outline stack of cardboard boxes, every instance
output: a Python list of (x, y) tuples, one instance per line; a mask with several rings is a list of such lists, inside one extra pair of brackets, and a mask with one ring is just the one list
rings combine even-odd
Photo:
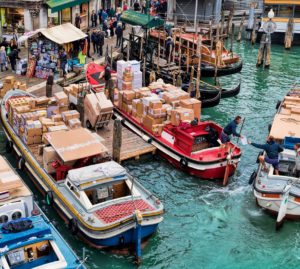
[(142, 87), (142, 73), (140, 70), (140, 62), (136, 61), (127, 61), (121, 60), (117, 62), (117, 71), (118, 89), (126, 90), (130, 90), (137, 89)]
[(86, 119), (90, 122), (93, 127), (95, 126), (97, 122), (101, 119), (102, 114), (112, 113), (113, 109), (113, 105), (111, 101), (107, 99), (106, 95), (103, 93), (99, 93), (95, 94), (93, 93), (89, 93), (91, 94), (87, 94), (84, 100), (84, 107)]
[(8, 76), (4, 78), (3, 83), (3, 87), (0, 92), (0, 97), (3, 98), (6, 93), (10, 90), (14, 89), (18, 89), (26, 91), (27, 88), (26, 83), (22, 83), (16, 80), (14, 76)]
[(174, 86), (169, 84), (165, 84), (161, 81), (150, 84), (149, 86), (133, 90), (120, 90), (117, 104), (120, 109), (133, 117), (137, 122), (141, 124), (147, 129), (156, 135), (161, 135), (164, 126), (170, 124), (177, 126), (184, 122), (190, 122), (196, 118), (200, 121), (201, 109), (201, 101), (193, 98), (189, 98), (189, 94)]
[(55, 113), (62, 113), (63, 111), (67, 111), (69, 106), (69, 100), (67, 95), (63, 92), (58, 92), (54, 94), (54, 96), (56, 100), (58, 108), (58, 111)]

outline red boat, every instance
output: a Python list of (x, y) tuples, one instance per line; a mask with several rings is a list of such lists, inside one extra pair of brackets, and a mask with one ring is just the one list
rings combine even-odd
[[(145, 121), (146, 116), (141, 118), (123, 109), (115, 102), (114, 110), (116, 115), (122, 122), (126, 126), (145, 140), (155, 146), (163, 157), (179, 169), (202, 179), (223, 179), (223, 184), (226, 185), (229, 176), (233, 175), (240, 160), (241, 150), (238, 146), (231, 143), (221, 144), (219, 138), (221, 135), (222, 127), (211, 121), (199, 122), (196, 119), (189, 122), (181, 122), (177, 127), (167, 121), (156, 126), (162, 130), (150, 130)], [(152, 96), (156, 92), (152, 90)], [(92, 75), (87, 73), (87, 76)]]

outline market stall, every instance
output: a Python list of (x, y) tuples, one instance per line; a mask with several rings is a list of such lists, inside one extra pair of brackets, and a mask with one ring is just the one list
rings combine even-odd
[(49, 75), (60, 71), (60, 54), (63, 48), (67, 55), (67, 63), (65, 67), (65, 71), (69, 71), (74, 67), (78, 68), (82, 66), (82, 69), (85, 61), (86, 43), (86, 34), (74, 26), (70, 22), (65, 24), (45, 29), (41, 29), (25, 34), (19, 38), (18, 42), (21, 43), (27, 40), (28, 44), (28, 61), (27, 76), (32, 77), (34, 76), (40, 78), (47, 79)]

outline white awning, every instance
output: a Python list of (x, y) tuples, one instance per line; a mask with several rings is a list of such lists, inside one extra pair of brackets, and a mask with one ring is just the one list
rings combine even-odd
[(87, 35), (79, 29), (70, 23), (66, 23), (55, 27), (38, 29), (38, 30), (26, 33), (18, 39), (18, 42), (21, 43), (25, 41), (29, 38), (32, 37), (37, 34), (40, 33), (50, 40), (60, 45), (69, 43), (85, 38)]

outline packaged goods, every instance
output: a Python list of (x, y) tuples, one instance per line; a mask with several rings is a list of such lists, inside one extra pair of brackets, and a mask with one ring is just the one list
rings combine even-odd
[(67, 123), (70, 119), (79, 119), (80, 117), (80, 115), (78, 111), (76, 110), (69, 110), (65, 111), (61, 113), (62, 119), (63, 121)]
[(52, 162), (59, 159), (59, 157), (57, 153), (56, 152), (53, 147), (49, 146), (48, 147), (44, 147), (43, 152), (43, 166), (46, 171), (51, 174), (51, 173), (55, 173), (55, 169), (52, 166)]
[(79, 119), (75, 118), (76, 119), (71, 119), (68, 121), (68, 125), (70, 128), (71, 129), (79, 128), (81, 127), (81, 123)]
[(4, 78), (4, 82), (6, 83), (13, 84), (15, 81), (15, 77), (13, 76), (7, 76)]
[(190, 99), (180, 100), (180, 106), (184, 108), (193, 109), (194, 113), (194, 117), (199, 119), (198, 120), (200, 121), (201, 113), (201, 101), (198, 100), (194, 98), (188, 98)]
[(91, 93), (92, 94), (87, 94), (84, 100), (84, 106), (86, 110), (86, 108), (88, 109), (93, 113), (98, 116), (100, 113), (98, 105), (98, 100), (95, 94)]
[(122, 85), (122, 90), (124, 91), (128, 90), (132, 90), (133, 88), (132, 82), (124, 82), (123, 80)]
[(49, 126), (48, 128), (48, 132), (64, 131), (68, 130), (68, 127), (66, 125), (61, 125), (57, 126)]
[(156, 119), (150, 116), (151, 115), (145, 115), (147, 116), (143, 117), (143, 124), (145, 127), (147, 129), (152, 132), (153, 125), (160, 124), (162, 124), (163, 120), (163, 119), (160, 118)]
[(167, 116), (167, 112), (166, 109), (162, 108), (154, 109), (149, 108), (148, 110), (148, 114), (154, 118), (165, 118)]
[(172, 125), (178, 126), (181, 122), (191, 122), (194, 118), (194, 112), (192, 109), (180, 108), (181, 107), (174, 109), (171, 112), (171, 121)]
[(41, 144), (42, 142), (42, 135), (38, 135), (40, 136), (35, 136), (33, 137), (34, 143), (35, 144)]
[(55, 99), (56, 98), (58, 106), (64, 106), (68, 105), (68, 96), (62, 91), (63, 92), (58, 92), (54, 94)]
[(162, 108), (162, 102), (159, 100), (150, 100), (149, 105), (150, 108), (153, 109), (158, 109)]
[(52, 119), (53, 122), (56, 122), (63, 121), (63, 118), (61, 114), (56, 114), (58, 115), (52, 115), (51, 119)]
[(164, 124), (156, 124), (152, 126), (152, 133), (157, 136), (160, 136), (163, 130), (164, 126)]
[(101, 93), (97, 93), (96, 96), (98, 99), (98, 106), (100, 113), (112, 112), (113, 110), (113, 105), (112, 103), (106, 96), (102, 91)]
[(147, 106), (148, 107), (150, 106), (150, 102), (155, 102), (160, 101), (159, 97), (157, 95), (153, 94), (153, 95), (147, 97), (143, 97), (142, 99), (143, 105)]
[(16, 113), (20, 114), (24, 113), (29, 112), (31, 111), (31, 107), (28, 105), (22, 105), (24, 106), (19, 106), (15, 107), (15, 109)]

